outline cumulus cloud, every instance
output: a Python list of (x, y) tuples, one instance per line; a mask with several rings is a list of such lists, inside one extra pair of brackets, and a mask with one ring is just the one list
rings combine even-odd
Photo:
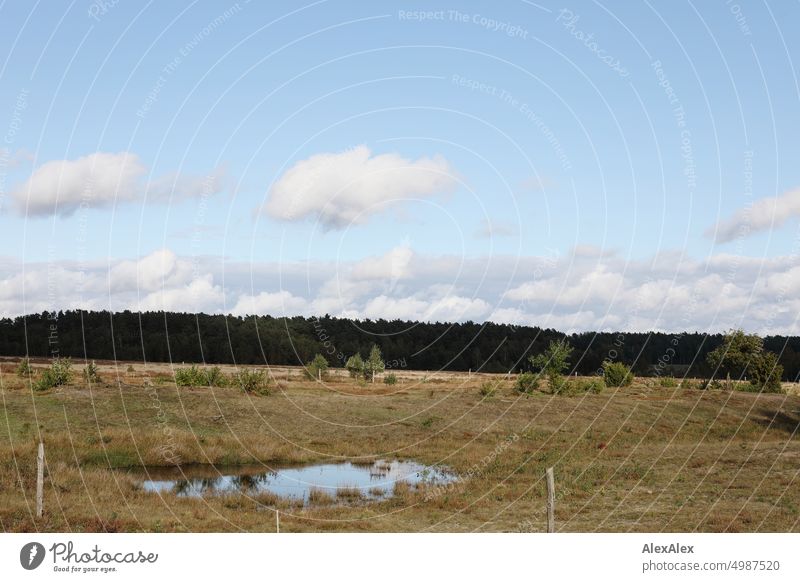
[(147, 170), (136, 155), (124, 152), (120, 153), (96, 153), (73, 160), (60, 160), (48, 162), (38, 167), (27, 181), (12, 192), (12, 196), (19, 211), (32, 215), (43, 215), (56, 213), (64, 215), (70, 215), (83, 204), (90, 206), (103, 206), (118, 201), (129, 200), (137, 197), (139, 190), (139, 181)]
[(456, 183), (455, 174), (449, 163), (441, 156), (411, 160), (394, 153), (373, 155), (367, 146), (361, 145), (343, 152), (317, 154), (296, 163), (279, 178), (271, 188), (264, 208), (268, 214), (278, 219), (290, 221), (313, 217), (329, 228), (338, 228), (353, 223), (363, 223), (372, 215), (385, 209), (386, 205), (406, 199), (428, 197), (453, 190)]
[(800, 189), (794, 189), (777, 196), (762, 198), (751, 205), (738, 210), (730, 217), (720, 222), (706, 231), (706, 236), (710, 237), (721, 243), (729, 242), (740, 237), (744, 238), (751, 234), (779, 227), (792, 217), (800, 216)]
[(11, 192), (16, 210), (21, 214), (33, 216), (57, 215), (70, 216), (80, 207), (91, 208), (107, 207), (115, 203), (141, 199), (146, 193), (150, 200), (162, 201), (179, 200), (219, 192), (224, 171), (218, 168), (205, 178), (173, 173), (155, 179), (147, 184), (144, 179), (148, 169), (137, 155), (129, 152), (110, 153), (98, 152), (77, 159), (49, 161), (36, 168), (30, 177)]

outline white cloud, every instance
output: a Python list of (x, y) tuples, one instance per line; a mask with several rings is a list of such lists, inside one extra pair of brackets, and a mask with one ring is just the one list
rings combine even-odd
[(267, 314), (275, 316), (283, 316), (304, 315), (308, 313), (308, 304), (305, 299), (293, 295), (287, 291), (284, 290), (276, 292), (261, 292), (256, 295), (242, 295), (232, 310), (232, 314), (241, 315), (255, 314), (260, 315)]
[(388, 319), (400, 319), (418, 321), (456, 321), (480, 319), (488, 313), (490, 306), (486, 301), (455, 295), (449, 295), (431, 299), (424, 299), (417, 296), (413, 297), (389, 297), (381, 295), (368, 301), (362, 311), (364, 317), (375, 319), (381, 318)]
[(610, 271), (608, 267), (602, 264), (594, 267), (590, 272), (580, 272), (580, 284), (575, 284), (571, 281), (560, 278), (548, 278), (543, 280), (525, 283), (508, 291), (505, 296), (509, 299), (515, 301), (528, 301), (549, 302), (566, 306), (575, 306), (596, 301), (611, 301), (621, 289), (623, 282), (622, 273)]
[(209, 273), (195, 278), (185, 285), (161, 288), (148, 294), (137, 303), (138, 310), (145, 311), (155, 311), (159, 310), (179, 312), (220, 312), (224, 304), (224, 294), (221, 287), (213, 283), (213, 278)]
[(409, 160), (396, 153), (373, 155), (367, 146), (361, 145), (343, 152), (317, 154), (296, 163), (277, 180), (270, 190), (265, 209), (271, 216), (283, 220), (297, 220), (314, 216), (328, 228), (338, 228), (353, 223), (364, 223), (370, 215), (385, 210), (388, 204), (414, 198), (428, 197), (452, 190), (456, 184), (455, 174), (447, 161), (441, 156)]
[(98, 152), (77, 159), (49, 161), (36, 168), (30, 177), (10, 193), (18, 213), (33, 216), (54, 215), (69, 216), (79, 208), (100, 208), (123, 202), (141, 199), (146, 195), (152, 201), (166, 202), (219, 193), (225, 171), (218, 167), (206, 177), (173, 173), (156, 178), (148, 183), (143, 182), (148, 169), (137, 155), (129, 152), (110, 153)]
[(70, 215), (83, 204), (89, 206), (104, 206), (117, 201), (136, 199), (139, 190), (138, 183), (147, 170), (136, 155), (124, 152), (120, 153), (96, 153), (73, 160), (61, 160), (47, 162), (36, 169), (28, 180), (12, 192), (18, 211), (32, 215), (43, 215), (57, 213), (63, 215)]
[(737, 211), (731, 217), (706, 230), (706, 235), (713, 238), (719, 243), (729, 242), (738, 238), (745, 238), (751, 234), (779, 227), (792, 217), (800, 216), (800, 189), (794, 189), (777, 196), (763, 198)]
[(395, 281), (411, 277), (410, 265), (413, 257), (413, 252), (407, 241), (379, 257), (370, 257), (357, 262), (352, 269), (352, 277), (357, 280), (366, 280), (379, 279)]
[(224, 167), (218, 167), (205, 176), (189, 175), (173, 172), (157, 178), (152, 181), (146, 186), (146, 200), (158, 202), (178, 202), (186, 199), (207, 197), (219, 193), (223, 190), (226, 173)]
[(601, 256), (597, 253), (567, 253), (563, 256), (493, 257), (429, 256), (413, 252), (405, 243), (382, 255), (351, 262), (270, 263), (223, 261), (218, 257), (182, 257), (162, 248), (138, 258), (95, 262), (21, 263), (0, 256), (0, 317), (53, 309), (163, 309), (217, 313), (291, 315), (329, 314), (344, 317), (440, 321), (489, 320), (507, 323), (552, 327), (566, 331), (603, 330), (722, 331), (735, 326), (762, 333), (800, 334), (800, 260), (791, 256), (766, 259), (720, 255), (707, 260), (695, 260), (674, 252), (638, 260), (628, 260), (617, 255)]
[(183, 284), (191, 278), (191, 271), (188, 264), (184, 263), (179, 264), (178, 259), (174, 252), (167, 249), (160, 249), (138, 260), (124, 260), (111, 267), (109, 274), (109, 287), (112, 291), (116, 291), (134, 288), (142, 292), (150, 292), (158, 289), (165, 284), (172, 283)]

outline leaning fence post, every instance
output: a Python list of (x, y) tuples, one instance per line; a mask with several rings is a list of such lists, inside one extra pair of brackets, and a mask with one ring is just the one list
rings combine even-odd
[(44, 467), (44, 446), (42, 442), (40, 442), (38, 447), (37, 462), (37, 476), (36, 499), (36, 512), (37, 518), (41, 518), (43, 514), (43, 489)]
[(555, 506), (555, 492), (553, 467), (546, 469), (547, 495), (547, 533), (555, 533), (555, 518), (554, 514)]
[(277, 510), (275, 511), (276, 517), (276, 533), (280, 533), (280, 521), (279, 510)]

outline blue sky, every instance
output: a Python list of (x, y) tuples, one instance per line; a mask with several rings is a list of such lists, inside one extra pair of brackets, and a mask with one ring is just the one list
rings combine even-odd
[[(799, 178), (797, 138), (800, 120), (796, 71), (798, 3), (746, 5), (729, 2), (572, 3), (490, 2), (429, 3), (337, 2), (148, 3), (98, 0), (59, 5), (8, 1), (0, 4), (0, 129), (6, 152), (0, 165), (0, 228), (4, 234), (2, 316), (47, 306), (136, 307), (143, 297), (169, 308), (179, 308), (164, 297), (199, 296), (185, 308), (316, 313), (323, 309), (344, 315), (490, 319), (583, 327), (715, 328), (738, 324), (770, 331), (794, 331), (796, 311), (788, 302), (772, 314), (763, 311), (794, 290)], [(98, 277), (95, 290), (59, 285), (58, 296), (43, 297), (41, 276), (55, 265), (82, 280)], [(723, 311), (686, 318), (685, 302), (696, 295)], [(114, 266), (136, 264), (130, 288), (111, 279)], [(718, 302), (711, 275), (729, 287), (730, 305)], [(651, 279), (675, 290), (653, 299), (646, 286)], [(155, 263), (160, 285), (143, 285), (144, 267)], [(486, 265), (486, 278), (465, 275), (465, 265)], [(75, 200), (91, 181), (93, 198), (80, 208)], [(360, 185), (367, 168), (379, 168), (380, 179)], [(440, 280), (422, 273), (441, 260)], [(642, 314), (629, 312), (637, 297), (646, 297)], [(580, 298), (568, 299), (558, 290), (585, 289)], [(396, 265), (387, 272), (366, 268), (382, 261)], [(302, 198), (302, 215), (286, 214)], [(679, 259), (662, 269), (663, 256)]]

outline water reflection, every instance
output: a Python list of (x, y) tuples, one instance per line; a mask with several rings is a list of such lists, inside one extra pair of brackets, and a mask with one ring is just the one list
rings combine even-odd
[(309, 499), (318, 500), (328, 498), (338, 500), (374, 500), (389, 497), (393, 494), (395, 484), (401, 482), (411, 485), (447, 483), (455, 479), (455, 475), (444, 468), (432, 467), (409, 461), (392, 461), (380, 460), (368, 463), (358, 463), (346, 462), (296, 466), (265, 470), (264, 466), (216, 467), (208, 465), (177, 468), (146, 468), (142, 487), (147, 491), (162, 493), (173, 493), (180, 497), (200, 497), (238, 493), (253, 495), (261, 493), (270, 493), (283, 498), (309, 503)]

